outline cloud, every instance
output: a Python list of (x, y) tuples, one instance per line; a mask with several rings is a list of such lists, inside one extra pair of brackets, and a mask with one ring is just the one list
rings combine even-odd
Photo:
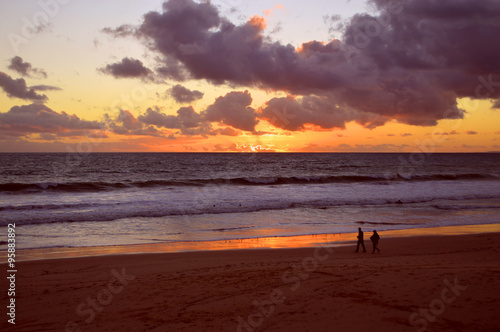
[(123, 25), (117, 28), (111, 28), (107, 27), (102, 29), (101, 32), (108, 34), (116, 38), (117, 37), (124, 37), (135, 34), (134, 33), (135, 29), (132, 25)]
[[(221, 144), (215, 144), (212, 151), (217, 152), (274, 152), (276, 151), (270, 148), (263, 147), (260, 145), (252, 146), (254, 145), (247, 145), (232, 143), (225, 146)], [(206, 151), (208, 150), (203, 149)]]
[(161, 132), (153, 126), (148, 126), (139, 120), (132, 114), (127, 110), (120, 110), (116, 116), (112, 117), (107, 114), (104, 115), (106, 124), (111, 131), (116, 134), (121, 135), (153, 136), (157, 136), (162, 137), (163, 133)]
[(486, 146), (480, 145), (471, 145), (463, 144), (460, 146), (461, 148), (470, 149), (485, 148), (486, 148)]
[[(153, 11), (146, 14), (140, 25), (134, 28), (129, 26), (109, 30), (116, 36), (128, 35), (144, 40), (150, 49), (160, 56), (163, 74), (174, 79), (204, 79), (216, 84), (225, 84), (282, 91), (295, 96), (326, 98), (332, 114), (328, 127), (343, 126), (342, 122), (356, 121), (370, 128), (382, 125), (389, 120), (413, 125), (432, 126), (442, 119), (457, 119), (463, 117), (464, 111), (457, 106), (457, 98), (500, 98), (500, 61), (500, 45), (496, 38), (500, 33), (500, 3), (496, 1), (479, 1), (473, 0), (455, 1), (407, 0), (399, 2), (388, 0), (370, 0), (378, 12), (374, 14), (358, 14), (345, 22), (341, 39), (328, 42), (312, 41), (304, 42), (298, 49), (264, 37), (265, 19), (254, 16), (244, 24), (236, 25), (220, 15), (218, 9), (209, 2), (197, 3), (191, 0), (170, 0), (164, 2), (161, 13)], [(307, 115), (308, 121), (325, 116), (323, 107), (318, 110), (296, 105), (303, 108), (296, 116)], [(302, 129), (304, 122), (298, 121), (292, 128)], [(305, 111), (321, 114), (308, 116)]]
[[(108, 127), (112, 132), (122, 135), (140, 135), (161, 136), (165, 137), (165, 133), (162, 128), (173, 130), (168, 134), (172, 139), (177, 135), (195, 136), (198, 135), (206, 137), (218, 135), (231, 136), (236, 136), (242, 133), (238, 130), (249, 131), (255, 134), (261, 134), (255, 131), (255, 126), (258, 122), (257, 117), (257, 112), (252, 108), (248, 106), (252, 103), (252, 99), (248, 91), (244, 92), (231, 92), (222, 97), (217, 98), (213, 104), (208, 106), (207, 109), (199, 113), (195, 111), (192, 106), (182, 107), (177, 110), (176, 115), (170, 115), (166, 114), (158, 107), (150, 107), (143, 113), (136, 117), (130, 112), (126, 110), (121, 110), (117, 115), (113, 116), (105, 114), (105, 121)], [(213, 128), (212, 124), (214, 121), (227, 126), (223, 128)]]
[(120, 62), (108, 65), (98, 70), (106, 74), (112, 75), (116, 78), (136, 78), (149, 79), (153, 73), (150, 69), (146, 68), (140, 60), (125, 57)]
[(226, 136), (238, 136), (242, 133), (241, 132), (230, 127), (226, 127), (224, 128), (215, 130), (215, 134)]
[(412, 136), (412, 134), (410, 133), (404, 133), (400, 134), (401, 137), (405, 137)]
[(61, 91), (62, 89), (58, 87), (46, 85), (37, 85), (30, 87), (30, 88), (36, 91)]
[(198, 113), (195, 112), (192, 106), (187, 107), (183, 107), (177, 110), (177, 115), (168, 115), (162, 112), (157, 108), (148, 108), (145, 113), (139, 116), (138, 120), (148, 125), (153, 125), (157, 127), (161, 127), (171, 129), (180, 129), (182, 134), (187, 135), (200, 135), (204, 136), (209, 135), (213, 135), (211, 125), (205, 121), (204, 117)]
[[(293, 149), (293, 151), (298, 152), (334, 152), (338, 150), (338, 149), (334, 147), (329, 145), (327, 146), (321, 146), (315, 143), (309, 143), (304, 146)], [(343, 144), (341, 145), (345, 145), (347, 144)]]
[(181, 103), (190, 103), (202, 98), (204, 94), (202, 92), (195, 90), (190, 90), (178, 84), (177, 84), (169, 90), (169, 94), (173, 97), (176, 102)]
[(294, 151), (301, 152), (357, 152), (361, 151), (368, 152), (378, 152), (395, 151), (393, 150), (401, 151), (406, 149), (411, 146), (404, 144), (399, 145), (391, 144), (380, 144), (376, 145), (366, 144), (356, 144), (354, 147), (349, 144), (340, 144), (336, 146), (328, 145), (320, 145), (313, 143), (309, 143), (304, 146), (294, 149)]
[(391, 151), (404, 150), (405, 148), (409, 148), (410, 146), (406, 144), (397, 145), (393, 144), (379, 144), (375, 145), (369, 144), (356, 144), (354, 149), (352, 150), (354, 151), (358, 151), (358, 152), (362, 151), (367, 152), (384, 152)]
[(14, 97), (26, 100), (37, 101), (44, 102), (48, 100), (47, 96), (36, 93), (35, 89), (31, 87), (31, 88), (28, 87), (25, 80), (21, 78), (15, 79), (5, 73), (0, 71), (0, 87), (6, 92), (9, 97)]
[[(179, 129), (181, 134), (186, 135), (218, 135), (235, 136), (241, 133), (237, 130), (248, 131), (256, 133), (255, 126), (258, 122), (258, 115), (256, 111), (249, 106), (252, 102), (252, 97), (248, 91), (240, 92), (234, 91), (216, 99), (214, 103), (208, 106), (204, 111), (197, 113), (192, 106), (182, 107), (177, 110), (177, 115), (168, 115), (164, 113), (157, 107), (148, 108), (144, 113), (138, 116), (137, 120), (145, 124), (161, 128), (174, 129)], [(229, 127), (214, 129), (212, 126), (213, 121)]]
[(266, 16), (271, 16), (275, 15), (274, 12), (274, 11), (279, 10), (283, 10), (284, 12), (285, 8), (282, 5), (278, 4), (272, 8), (268, 10), (264, 10), (265, 17)]
[(10, 61), (8, 68), (14, 71), (23, 76), (28, 77), (43, 78), (47, 78), (47, 74), (43, 69), (35, 68), (29, 63), (28, 62), (24, 62), (22, 58), (18, 56), (14, 56)]
[(478, 134), (477, 131), (468, 130), (467, 132), (466, 130), (466, 134), (471, 135), (477, 135)]
[(10, 136), (26, 136), (35, 133), (42, 133), (53, 134), (57, 136), (64, 136), (68, 133), (77, 131), (83, 135), (88, 135), (91, 130), (102, 130), (103, 126), (101, 122), (83, 120), (74, 114), (70, 115), (63, 111), (57, 112), (42, 104), (30, 104), (32, 105), (16, 106), (12, 107), (7, 113), (0, 113), (0, 128), (3, 133)]
[(234, 91), (228, 93), (224, 96), (218, 97), (214, 103), (207, 108), (204, 112), (205, 119), (210, 122), (217, 122), (245, 131), (255, 131), (255, 127), (259, 122), (257, 118), (258, 116), (257, 112), (250, 106), (252, 102), (252, 97), (248, 91), (240, 92)]
[(283, 129), (292, 131), (305, 130), (307, 124), (316, 126), (322, 129), (331, 129), (335, 128), (344, 129), (346, 122), (352, 121), (356, 121), (367, 127), (375, 127), (384, 123), (390, 119), (373, 114), (358, 112), (354, 110), (345, 110), (334, 104), (328, 97), (312, 96), (305, 96), (299, 99), (290, 96), (281, 98), (274, 98), (267, 102), (265, 106), (261, 109), (261, 117), (275, 126)]

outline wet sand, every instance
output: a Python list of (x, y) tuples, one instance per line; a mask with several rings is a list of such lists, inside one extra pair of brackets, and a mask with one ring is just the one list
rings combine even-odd
[[(498, 310), (500, 303), (500, 233), (436, 236), (386, 237), (381, 232), (380, 254), (371, 254), (371, 243), (365, 240), (369, 253), (354, 253), (355, 242), (351, 241), (349, 246), (335, 246), (327, 241), (314, 248), (222, 250), (169, 253), (125, 254), (18, 262), (16, 284), (16, 326), (8, 324), (5, 312), (1, 330), (14, 331), (294, 331), (422, 331), (425, 326), (427, 331), (499, 331)], [(0, 297), (2, 305), (8, 302), (7, 293), (3, 290)], [(5, 277), (1, 288), (8, 290)], [(6, 272), (6, 264), (0, 266)]]

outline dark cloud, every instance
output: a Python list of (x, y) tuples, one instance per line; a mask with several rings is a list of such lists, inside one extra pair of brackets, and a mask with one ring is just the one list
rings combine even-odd
[(107, 27), (101, 30), (101, 32), (108, 34), (109, 34), (114, 37), (124, 37), (135, 34), (134, 33), (135, 29), (133, 26), (129, 25), (123, 25), (117, 28), (111, 28)]
[(307, 124), (316, 126), (322, 129), (328, 129), (337, 128), (344, 129), (347, 122), (352, 121), (356, 121), (367, 127), (375, 127), (388, 121), (389, 119), (375, 114), (363, 113), (353, 110), (342, 109), (328, 98), (316, 96), (305, 96), (299, 99), (289, 96), (282, 98), (274, 98), (267, 102), (261, 111), (261, 117), (265, 119), (277, 127), (292, 131), (305, 130)]
[(109, 138), (103, 131), (99, 131), (77, 130), (62, 132), (56, 134), (48, 133), (40, 133), (38, 137), (41, 140), (45, 140), (52, 141), (60, 139), (65, 137), (74, 138), (79, 138), (84, 137), (92, 139), (102, 139)]
[(34, 88), (28, 87), (25, 80), (21, 78), (17, 79), (14, 79), (5, 73), (0, 71), (0, 87), (6, 92), (9, 97), (14, 97), (26, 100), (37, 101), (43, 102), (47, 100), (47, 96), (38, 94)]
[(116, 78), (137, 78), (148, 79), (153, 73), (151, 70), (144, 66), (140, 60), (125, 57), (120, 62), (108, 65), (103, 68), (100, 68), (99, 71), (113, 76)]
[(257, 118), (258, 116), (257, 112), (250, 106), (252, 102), (252, 97), (248, 91), (241, 92), (233, 91), (222, 97), (218, 97), (215, 102), (206, 109), (204, 113), (205, 119), (210, 122), (217, 122), (245, 131), (255, 131), (255, 126), (259, 122)]
[(12, 136), (26, 136), (35, 133), (42, 133), (53, 134), (57, 136), (64, 135), (69, 132), (80, 131), (84, 136), (84, 132), (88, 135), (88, 131), (97, 130), (101, 130), (103, 127), (101, 123), (94, 121), (89, 121), (83, 120), (74, 114), (70, 115), (65, 112), (57, 112), (41, 104), (30, 104), (32, 105), (16, 106), (12, 107), (7, 113), (0, 113), (0, 128), (3, 133)]
[(205, 121), (204, 117), (200, 114), (195, 112), (192, 106), (180, 108), (177, 112), (177, 115), (168, 115), (162, 112), (157, 108), (148, 108), (145, 113), (139, 116), (138, 120), (148, 125), (153, 125), (157, 127), (161, 127), (171, 129), (180, 129), (181, 133), (185, 135), (200, 135), (204, 136), (213, 134), (212, 131), (211, 125)]
[[(500, 95), (500, 44), (497, 37), (500, 33), (500, 2), (491, 0), (436, 1), (430, 0), (371, 0), (378, 14), (359, 14), (344, 23), (342, 39), (326, 43), (315, 41), (306, 42), (297, 49), (292, 46), (270, 41), (263, 36), (265, 25), (264, 18), (254, 17), (244, 24), (236, 25), (219, 15), (218, 9), (209, 2), (197, 3), (191, 0), (172, 0), (164, 2), (162, 12), (148, 12), (138, 28), (121, 27), (112, 31), (115, 36), (133, 35), (142, 40), (163, 59), (163, 74), (176, 79), (204, 79), (212, 82), (284, 91), (297, 96), (326, 99), (330, 105), (327, 117), (323, 106), (317, 109), (294, 105), (297, 117), (288, 128), (301, 130), (307, 122), (324, 127), (342, 127), (344, 122), (353, 120), (371, 128), (391, 120), (414, 125), (435, 125), (439, 120), (463, 118), (464, 111), (457, 107), (457, 98), (465, 97), (498, 99)], [(331, 122), (322, 126), (316, 123), (316, 119), (325, 117)], [(276, 100), (266, 106), (288, 102)]]
[[(433, 136), (434, 135), (439, 135), (443, 136), (454, 135), (459, 135), (459, 132), (455, 131), (457, 130), (453, 130), (449, 132), (442, 132), (432, 133)], [(427, 134), (430, 135), (431, 135), (431, 134)]]
[(22, 58), (18, 56), (14, 56), (10, 61), (8, 68), (26, 77), (47, 78), (47, 74), (43, 69), (35, 68), (29, 63), (28, 62), (24, 62)]
[[(249, 106), (252, 102), (251, 94), (247, 91), (241, 92), (229, 92), (224, 96), (217, 98), (213, 104), (208, 106), (205, 111), (198, 113), (191, 106), (178, 108), (176, 115), (168, 115), (164, 113), (157, 107), (149, 108), (142, 114), (137, 117), (137, 122), (147, 125), (154, 126), (160, 128), (175, 129), (179, 129), (181, 134), (186, 135), (200, 135), (204, 136), (213, 135), (218, 135), (235, 136), (241, 133), (237, 130), (249, 131), (258, 134), (255, 130), (255, 126), (258, 122), (258, 115), (256, 111)], [(211, 126), (213, 121), (230, 127), (215, 129)]]
[(107, 114), (104, 115), (107, 126), (110, 131), (116, 134), (120, 135), (124, 135), (151, 136), (156, 136), (160, 137), (164, 134), (153, 126), (149, 126), (145, 124), (139, 120), (132, 114), (127, 110), (120, 110), (118, 114), (114, 118)]
[(476, 135), (479, 133), (476, 131), (469, 130), (465, 132), (467, 133), (465, 134), (472, 135)]
[(61, 88), (53, 86), (45, 85), (38, 85), (30, 87), (30, 88), (36, 91), (58, 91), (62, 90)]
[(190, 103), (194, 101), (202, 98), (204, 94), (202, 92), (195, 90), (190, 90), (178, 84), (177, 84), (169, 90), (169, 94), (173, 97), (176, 102), (181, 103)]
[(226, 136), (238, 136), (242, 133), (241, 132), (230, 127), (226, 127), (226, 128), (219, 129), (215, 131), (215, 134)]

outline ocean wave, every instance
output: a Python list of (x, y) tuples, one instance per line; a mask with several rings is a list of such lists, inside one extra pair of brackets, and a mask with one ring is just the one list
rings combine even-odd
[[(14, 205), (0, 206), (0, 211), (20, 211), (41, 210), (50, 210), (73, 209), (77, 209), (96, 208), (100, 206), (106, 206), (106, 204), (92, 203), (77, 203), (73, 204), (36, 204), (18, 205)], [(115, 205), (119, 205), (121, 203), (115, 203)]]
[(95, 192), (139, 188), (174, 187), (224, 185), (254, 186), (265, 185), (280, 185), (301, 184), (356, 183), (388, 184), (396, 182), (444, 181), (463, 181), (500, 180), (500, 176), (494, 174), (490, 174), (468, 173), (470, 174), (441, 174), (419, 175), (405, 175), (397, 174), (384, 176), (378, 175), (353, 175), (323, 176), (267, 177), (245, 177), (202, 179), (156, 180), (129, 182), (76, 182), (60, 183), (54, 182), (32, 183), (6, 183), (0, 184), (0, 193), (33, 193), (45, 191), (64, 192)]
[[(497, 199), (499, 194), (491, 193), (483, 193), (483, 194), (440, 197), (408, 197), (404, 199), (383, 197), (374, 194), (372, 198), (331, 198), (327, 195), (322, 199), (305, 199), (301, 202), (286, 198), (272, 200), (266, 199), (252, 200), (238, 199), (210, 200), (201, 204), (194, 200), (183, 202), (183, 206), (176, 202), (163, 199), (149, 200), (138, 200), (121, 202), (99, 203), (85, 204), (87, 203), (38, 205), (0, 206), (0, 210), (3, 214), (0, 226), (14, 221), (20, 225), (29, 224), (79, 222), (96, 222), (111, 221), (129, 218), (158, 218), (174, 216), (182, 216), (209, 215), (260, 212), (272, 210), (279, 211), (294, 209), (306, 209), (319, 210), (355, 207), (363, 208), (367, 206), (380, 207), (387, 207), (391, 209), (396, 209), (423, 205), (443, 210), (449, 210), (462, 209), (467, 210), (500, 209), (500, 205), (488, 204), (461, 204), (462, 200)], [(371, 221), (359, 220), (357, 224), (378, 225), (398, 225), (397, 223), (387, 224)], [(235, 230), (228, 227), (215, 230), (223, 232), (229, 230)], [(441, 203), (442, 198), (450, 202)]]
[(361, 221), (357, 221), (354, 223), (365, 225), (363, 224), (372, 225), (414, 225), (411, 223), (407, 223), (389, 222), (377, 222)]
[(500, 209), (500, 205), (495, 205), (475, 204), (471, 205), (471, 204), (467, 205), (467, 204), (458, 205), (454, 205), (446, 204), (448, 205), (443, 204), (439, 204), (437, 205), (432, 205), (432, 208), (433, 207), (440, 210), (451, 210), (449, 211), (458, 210), (480, 210), (487, 209), (485, 210), (492, 209)]

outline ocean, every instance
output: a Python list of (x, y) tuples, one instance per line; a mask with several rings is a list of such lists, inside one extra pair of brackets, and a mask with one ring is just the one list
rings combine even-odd
[[(223, 240), (264, 237), (357, 232), (357, 228), (385, 230), (443, 226), (500, 223), (500, 154), (492, 153), (454, 154), (392, 153), (112, 153), (73, 154), (54, 153), (2, 153), (0, 157), (0, 229), (7, 235), (7, 224), (16, 223), (16, 249), (120, 245), (171, 242)], [(0, 240), (0, 249), (6, 249), (6, 241)]]

